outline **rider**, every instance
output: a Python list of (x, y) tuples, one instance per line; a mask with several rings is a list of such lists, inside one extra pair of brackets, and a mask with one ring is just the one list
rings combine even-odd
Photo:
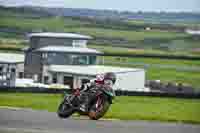
[[(97, 85), (100, 86), (104, 86), (113, 88), (114, 83), (115, 85), (116, 79), (116, 74), (111, 72), (107, 72), (109, 73), (101, 74), (97, 75), (95, 79), (92, 80), (88, 83), (82, 85), (81, 90), (82, 91), (87, 91), (91, 89), (92, 87)], [(89, 99), (87, 97), (89, 96), (87, 96), (82, 100), (84, 101), (81, 106), (80, 109), (80, 110), (85, 111), (86, 111)]]

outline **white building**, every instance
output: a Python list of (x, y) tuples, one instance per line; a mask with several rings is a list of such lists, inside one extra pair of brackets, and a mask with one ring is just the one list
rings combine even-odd
[(92, 39), (92, 37), (78, 34), (66, 33), (52, 33), (46, 32), (48, 33), (35, 33), (29, 35), (30, 41), (30, 48), (26, 50), (25, 69), (25, 76), (33, 78), (45, 84), (62, 84), (67, 85), (71, 88), (78, 88), (83, 83), (93, 78), (98, 74), (102, 74), (108, 72), (112, 72), (116, 73), (117, 77), (117, 81), (115, 87), (115, 89), (143, 91), (145, 90), (144, 83), (145, 85), (145, 72), (143, 69), (129, 68), (125, 68), (106, 66), (98, 65), (100, 61), (96, 56), (103, 54), (103, 53), (94, 49), (87, 48), (87, 44), (88, 40)]
[(1, 85), (10, 86), (15, 86), (15, 82), (17, 78), (23, 78), (24, 76), (24, 55), (22, 54), (6, 53), (0, 53), (0, 85), (3, 86)]
[(185, 32), (192, 35), (200, 35), (200, 30), (199, 29), (195, 30), (191, 29), (186, 29)]

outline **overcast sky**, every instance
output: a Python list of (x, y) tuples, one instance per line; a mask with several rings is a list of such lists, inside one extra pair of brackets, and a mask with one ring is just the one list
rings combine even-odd
[(0, 5), (18, 6), (23, 5), (43, 6), (53, 7), (57, 7), (76, 8), (82, 8), (101, 9), (114, 9), (122, 11), (139, 11), (137, 10), (144, 11), (179, 11), (200, 12), (200, 0), (0, 0)]

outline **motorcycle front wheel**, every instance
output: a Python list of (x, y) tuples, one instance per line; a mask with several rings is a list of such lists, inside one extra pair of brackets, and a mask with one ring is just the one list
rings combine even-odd
[(88, 115), (91, 120), (97, 120), (104, 116), (105, 114), (108, 110), (110, 106), (110, 102), (108, 100), (101, 96), (100, 95), (98, 99), (97, 97), (97, 99), (90, 109)]
[(58, 108), (57, 113), (57, 115), (61, 118), (67, 118), (71, 116), (74, 112), (74, 109), (68, 104), (63, 101), (62, 101)]

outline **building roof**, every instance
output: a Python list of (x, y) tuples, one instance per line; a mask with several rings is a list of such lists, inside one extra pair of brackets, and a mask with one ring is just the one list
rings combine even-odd
[(0, 53), (0, 63), (3, 64), (1, 63), (6, 64), (10, 64), (23, 63), (25, 58), (23, 54), (8, 53)]
[(93, 38), (90, 36), (83, 35), (79, 34), (69, 33), (59, 33), (47, 32), (44, 32), (40, 33), (32, 33), (27, 36), (31, 38), (32, 37), (49, 37), (62, 38), (66, 38), (79, 39), (83, 39), (88, 40)]
[(110, 72), (119, 73), (130, 72), (143, 71), (143, 69), (126, 68), (116, 67), (107, 66), (97, 65), (79, 66), (81, 65), (49, 65), (51, 66), (47, 69), (51, 72), (65, 73), (78, 75), (89, 76), (96, 76), (94, 75)]
[(45, 46), (47, 47), (43, 47), (36, 50), (36, 52), (61, 52), (65, 53), (80, 54), (101, 54), (103, 53), (94, 49), (86, 48), (78, 47), (74, 47), (58, 46)]

